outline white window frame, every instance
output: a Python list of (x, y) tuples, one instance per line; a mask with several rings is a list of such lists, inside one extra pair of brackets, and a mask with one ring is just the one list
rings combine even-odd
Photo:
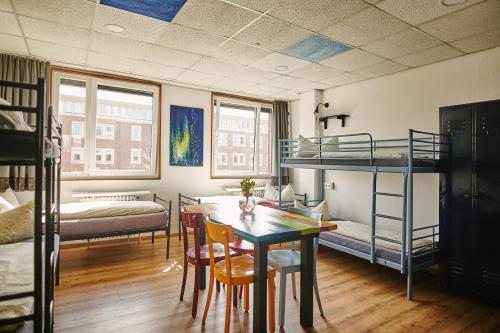
[[(72, 147), (71, 150), (70, 155), (71, 153), (71, 164), (83, 164), (84, 162), (84, 149), (79, 147)], [(74, 154), (77, 152), (77, 150), (80, 155), (80, 160), (78, 161), (77, 162), (74, 158)]]
[[(131, 141), (141, 141), (142, 139), (142, 126), (138, 125), (131, 125)], [(134, 129), (138, 129), (138, 138), (135, 138), (133, 134), (134, 133)]]
[[(85, 133), (86, 143), (83, 151), (84, 163), (84, 172), (62, 172), (62, 179), (80, 179), (84, 178), (95, 179), (131, 178), (132, 179), (159, 179), (160, 175), (159, 157), (161, 148), (160, 147), (159, 129), (160, 121), (160, 93), (161, 85), (153, 83), (145, 83), (117, 78), (109, 78), (85, 73), (71, 72), (67, 72), (55, 69), (52, 73), (52, 101), (59, 101), (59, 82), (63, 78), (85, 82), (86, 92), (86, 96), (85, 103), (87, 107), (85, 126)], [(97, 89), (99, 85), (103, 85), (135, 90), (153, 92), (153, 108), (151, 142), (151, 170), (98, 170), (96, 167), (96, 131), (95, 131), (97, 111)], [(59, 114), (59, 103), (53, 103), (56, 109), (54, 113)]]
[[(217, 136), (219, 130), (232, 129), (235, 133), (235, 121), (230, 121), (227, 127), (222, 124), (219, 128), (219, 113), (221, 103), (233, 104), (247, 106), (256, 108), (254, 131), (250, 128), (241, 130), (245, 132), (250, 132), (254, 134), (254, 141), (251, 141), (250, 145), (253, 149), (253, 170), (249, 172), (240, 170), (217, 170), (217, 150), (218, 140), (212, 140), (211, 155), (211, 178), (218, 178), (222, 179), (248, 177), (249, 176), (261, 178), (267, 178), (272, 176), (272, 172), (259, 172), (259, 165), (260, 115), (262, 109), (270, 109), (272, 114), (272, 106), (271, 102), (249, 100), (244, 97), (240, 98), (214, 94), (212, 102), (213, 107), (212, 112), (212, 136)], [(238, 147), (244, 147), (247, 143), (245, 138), (245, 145), (235, 145), (233, 140), (233, 146)], [(268, 147), (270, 154), (274, 154), (272, 147)], [(234, 159), (232, 159), (230, 164), (234, 165)], [(270, 135), (272, 135), (272, 129), (269, 128)], [(240, 134), (232, 134), (235, 135), (242, 135)], [(241, 164), (236, 165), (241, 167)], [(233, 155), (239, 153), (235, 152)]]
[[(218, 134), (218, 140), (217, 145), (220, 146), (227, 146), (228, 144), (228, 133), (226, 132), (222, 132)], [(225, 138), (224, 140), (220, 140), (223, 138)]]
[[(130, 159), (130, 163), (133, 164), (141, 164), (141, 159), (142, 149), (140, 148), (131, 148)], [(134, 159), (134, 153), (137, 153), (138, 159), (136, 162)]]
[[(233, 137), (233, 146), (238, 147), (245, 147), (246, 145), (246, 135), (238, 134), (234, 134)], [(240, 140), (240, 139), (242, 139), (244, 140)], [(243, 142), (241, 143), (240, 141), (241, 141)]]
[[(95, 131), (96, 139), (105, 140), (114, 140), (115, 136), (114, 133), (115, 133), (113, 124), (102, 123), (98, 123), (97, 125), (96, 123), (96, 129)], [(97, 129), (99, 126), (102, 130), (103, 135), (99, 136), (97, 134)], [(106, 135), (106, 132), (107, 134), (106, 128), (111, 128), (111, 135), (109, 136)]]
[[(107, 164), (107, 165), (114, 164), (114, 149), (112, 148), (96, 148), (96, 156), (99, 155), (101, 155), (101, 161), (98, 163), (96, 157), (96, 164)], [(109, 153), (111, 153), (111, 160), (109, 161), (106, 160), (106, 155)]]
[[(246, 154), (244, 153), (238, 153), (236, 152), (232, 154), (232, 165), (235, 166), (245, 166), (246, 162)], [(235, 156), (236, 158), (236, 163), (235, 160)]]
[[(85, 137), (85, 126), (84, 122), (78, 121), (72, 121), (71, 124), (71, 137), (77, 139), (81, 139)], [(80, 127), (80, 135), (74, 135), (74, 127), (75, 125), (79, 125)]]

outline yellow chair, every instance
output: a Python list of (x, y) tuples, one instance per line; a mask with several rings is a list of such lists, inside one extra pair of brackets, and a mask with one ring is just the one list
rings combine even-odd
[[(225, 333), (229, 333), (233, 286), (244, 286), (244, 309), (246, 313), (249, 308), (249, 285), (253, 283), (254, 275), (254, 264), (253, 257), (246, 255), (231, 258), (229, 244), (234, 241), (233, 228), (229, 225), (218, 224), (207, 221), (206, 226), (207, 241), (210, 255), (210, 276), (209, 287), (205, 309), (202, 322), (205, 323), (209, 308), (215, 279), (227, 285), (226, 292), (226, 304)], [(268, 270), (268, 287), (269, 295), (268, 299), (269, 321), (269, 328), (270, 332), (275, 332), (275, 292), (274, 279), (276, 274), (275, 270), (269, 267)], [(225, 256), (225, 260), (215, 263), (214, 248), (213, 241), (220, 243), (224, 246)]]

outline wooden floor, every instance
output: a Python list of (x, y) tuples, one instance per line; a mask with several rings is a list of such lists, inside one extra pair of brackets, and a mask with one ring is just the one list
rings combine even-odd
[[(182, 277), (182, 258), (181, 241), (173, 240), (172, 259), (165, 260), (165, 239), (158, 239), (154, 245), (144, 238), (140, 243), (132, 241), (118, 245), (104, 245), (66, 249), (62, 250), (61, 267), (61, 283), (56, 289), (56, 332), (125, 332), (223, 332), (225, 297), (223, 290), (211, 306), (206, 326), (202, 328), (201, 321), (206, 292), (201, 292), (198, 318), (192, 320), (191, 313), (193, 270), (188, 274), (187, 291), (183, 302), (178, 301)], [(405, 297), (405, 279), (396, 271), (329, 249), (320, 247), (318, 262), (319, 286), (326, 318), (320, 317), (315, 303), (314, 329), (303, 330), (298, 323), (299, 303), (293, 299), (290, 287), (287, 297), (285, 332), (459, 332), (500, 332), (500, 309), (491, 307), (476, 301), (454, 295), (441, 293), (438, 289), (436, 276), (422, 272), (415, 274), (414, 301), (408, 302)], [(251, 332), (251, 314), (244, 313), (240, 307), (234, 313), (231, 324), (232, 332)]]

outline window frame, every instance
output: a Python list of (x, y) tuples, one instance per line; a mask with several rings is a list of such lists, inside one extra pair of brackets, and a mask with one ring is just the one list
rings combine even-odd
[[(131, 141), (135, 141), (138, 142), (142, 141), (142, 126), (138, 125), (131, 125), (131, 138), (130, 136)], [(133, 129), (135, 128), (138, 128), (139, 131), (138, 132), (139, 135), (137, 136), (140, 138), (136, 139), (135, 140), (133, 133), (134, 133)]]
[[(211, 125), (210, 164), (210, 179), (240, 179), (244, 177), (251, 177), (257, 179), (270, 179), (272, 176), (272, 166), (269, 173), (259, 173), (259, 156), (258, 151), (259, 147), (258, 143), (260, 140), (260, 117), (261, 109), (268, 109), (271, 116), (273, 112), (272, 101), (222, 93), (212, 92), (211, 105)], [(217, 116), (216, 109), (220, 104), (221, 100), (228, 103), (248, 105), (257, 107), (255, 122), (254, 140), (248, 143), (245, 137), (245, 145), (250, 145), (253, 149), (253, 173), (244, 173), (239, 174), (235, 173), (230, 175), (226, 174), (215, 174), (215, 166), (214, 164), (217, 160), (216, 144), (217, 144), (216, 130), (232, 130), (232, 126), (217, 128)], [(270, 151), (271, 156), (274, 153), (271, 144)], [(272, 139), (272, 128), (269, 128), (270, 134)], [(245, 132), (250, 131), (249, 129), (244, 129)]]
[[(142, 153), (142, 149), (140, 148), (131, 148), (130, 151), (130, 163), (133, 164), (140, 164), (142, 159), (141, 157)], [(135, 151), (137, 154), (138, 152), (138, 161), (136, 161), (133, 159)]]
[[(134, 180), (157, 179), (161, 179), (161, 127), (162, 97), (162, 84), (151, 81), (135, 79), (89, 71), (74, 70), (61, 67), (51, 67), (50, 101), (55, 109), (55, 114), (59, 115), (59, 83), (61, 78), (66, 78), (85, 82), (86, 92), (85, 102), (87, 106), (87, 110), (94, 110), (85, 114), (84, 134), (83, 136), (86, 140), (86, 144), (83, 148), (84, 166), (84, 172), (64, 172), (60, 175), (63, 181), (100, 180)], [(151, 165), (151, 171), (137, 170), (97, 170), (95, 157), (91, 158), (96, 152), (96, 133), (91, 124), (97, 125), (97, 90), (99, 85), (104, 85), (118, 87), (132, 90), (153, 91), (153, 117), (151, 141), (152, 146)], [(113, 137), (115, 136), (115, 132), (113, 128)]]

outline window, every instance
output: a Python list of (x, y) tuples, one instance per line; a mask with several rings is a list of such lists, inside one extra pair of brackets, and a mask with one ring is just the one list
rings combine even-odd
[(131, 140), (134, 141), (141, 141), (141, 126), (137, 125), (132, 125), (131, 128)]
[(99, 139), (114, 139), (114, 128), (113, 124), (97, 124), (96, 127), (96, 138)]
[(81, 148), (72, 148), (71, 151), (71, 163), (74, 164), (82, 164), (83, 162), (83, 152)]
[[(242, 98), (230, 97), (213, 94), (213, 118), (212, 135), (217, 140), (212, 140), (212, 160), (211, 177), (216, 178), (238, 178), (248, 176), (259, 177), (267, 177), (271, 175), (272, 155), (271, 119), (272, 105), (266, 102), (255, 101)], [(222, 160), (221, 154), (225, 154), (231, 158)], [(227, 145), (228, 137), (233, 144), (229, 146)]]
[(83, 138), (84, 134), (83, 127), (83, 123), (81, 122), (72, 122), (72, 137), (78, 139), (79, 139)]
[(227, 153), (218, 153), (217, 156), (218, 161), (218, 165), (225, 166), (227, 165)]
[[(159, 108), (160, 84), (137, 82), (129, 79), (125, 80), (77, 72), (67, 73), (55, 68), (52, 74), (53, 80), (52, 92), (59, 117), (63, 127), (63, 139), (62, 170), (64, 178), (101, 178), (105, 179), (117, 177), (145, 178), (158, 177), (159, 128)], [(76, 157), (72, 152), (79, 148), (81, 162), (73, 163)]]
[(133, 164), (140, 164), (141, 162), (141, 149), (139, 148), (132, 148), (131, 150), (131, 154), (130, 163)]

